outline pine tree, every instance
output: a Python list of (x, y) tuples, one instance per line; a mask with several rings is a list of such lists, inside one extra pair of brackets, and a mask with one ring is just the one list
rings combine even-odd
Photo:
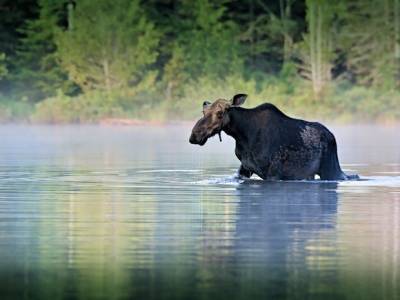
[(5, 55), (4, 53), (0, 53), (0, 80), (1, 80), (6, 76), (8, 72), (5, 62)]
[[(299, 1), (292, 0), (266, 1), (249, 0), (245, 1), (238, 1), (233, 8), (233, 13), (239, 15), (238, 22), (241, 28), (241, 40), (244, 45), (246, 61), (252, 72), (257, 71), (272, 73), (276, 73), (280, 72), (284, 65), (291, 63), (293, 54), (293, 44), (300, 28), (299, 20), (292, 15), (292, 10), (294, 6), (299, 5)], [(240, 15), (236, 10), (236, 5), (240, 5)]]
[(179, 24), (176, 41), (178, 46), (184, 54), (184, 62), (186, 71), (194, 78), (202, 76), (207, 76), (211, 79), (216, 78), (223, 78), (233, 72), (240, 71), (242, 66), (241, 49), (239, 37), (239, 30), (236, 24), (225, 15), (226, 11), (226, 7), (223, 1), (214, 1), (206, 0), (190, 1), (186, 0), (180, 5), (178, 18), (182, 20)]
[(37, 7), (36, 0), (0, 0), (0, 53), (4, 53), (8, 59), (14, 59), (17, 50), (18, 40), (21, 36), (18, 30), (27, 20), (35, 18), (37, 15)]
[(37, 15), (37, 7), (36, 0), (2, 0), (0, 6), (0, 74), (0, 91), (2, 94), (15, 95), (15, 81), (13, 77), (15, 69), (16, 52), (21, 35), (18, 29), (29, 19), (35, 18)]
[(35, 19), (27, 20), (25, 24), (19, 31), (24, 36), (21, 39), (15, 63), (15, 70), (13, 77), (18, 84), (17, 88), (23, 92), (30, 100), (37, 101), (55, 94), (58, 89), (68, 92), (71, 86), (65, 73), (61, 68), (57, 60), (56, 53), (57, 49), (54, 38), (59, 24), (65, 20), (66, 1), (52, 0), (39, 0), (39, 16)]
[[(161, 41), (161, 54), (160, 58), (162, 73), (162, 81), (165, 88), (166, 99), (172, 99), (182, 94), (182, 87), (188, 84), (191, 80), (195, 81), (201, 78), (210, 80), (223, 79), (231, 75), (241, 75), (243, 70), (242, 48), (240, 44), (239, 28), (235, 22), (229, 18), (227, 13), (226, 0), (211, 1), (207, 0), (190, 1), (186, 0), (168, 2), (169, 1), (156, 1), (152, 8), (157, 25), (165, 32), (164, 37)], [(167, 14), (161, 12), (167, 10)], [(155, 10), (156, 6), (160, 9)]]
[(400, 38), (399, 40), (400, 26), (400, 8), (398, 0), (357, 0), (347, 4), (342, 17), (345, 24), (341, 38), (341, 43), (343, 50), (346, 54), (346, 59), (347, 67), (357, 83), (368, 86), (375, 86), (387, 88), (394, 88), (399, 82)]

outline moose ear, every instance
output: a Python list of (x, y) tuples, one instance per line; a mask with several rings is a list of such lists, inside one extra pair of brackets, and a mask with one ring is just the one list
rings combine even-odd
[(232, 99), (232, 105), (234, 106), (238, 106), (242, 105), (245, 101), (247, 97), (247, 94), (236, 94)]
[(204, 101), (203, 104), (203, 109), (210, 105), (212, 103), (208, 101)]

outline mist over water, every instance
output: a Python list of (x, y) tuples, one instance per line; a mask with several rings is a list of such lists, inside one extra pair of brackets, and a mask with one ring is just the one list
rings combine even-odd
[(0, 299), (185, 299), (400, 299), (400, 128), (365, 125), (352, 126), (329, 126), (337, 139), (341, 164), (346, 173), (358, 173), (362, 180), (345, 182), (265, 182), (256, 178), (240, 181), (233, 177), (240, 163), (234, 156), (234, 141), (225, 135), (221, 144), (216, 136), (203, 147), (189, 145), (188, 140), (191, 128), (184, 126), (146, 127), (57, 126), (0, 126)]

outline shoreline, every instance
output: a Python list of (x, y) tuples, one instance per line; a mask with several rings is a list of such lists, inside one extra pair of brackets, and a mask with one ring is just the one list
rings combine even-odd
[[(38, 126), (52, 126), (75, 125), (77, 126), (82, 125), (115, 126), (127, 126), (125, 127), (148, 126), (160, 127), (167, 126), (192, 126), (196, 123), (198, 119), (188, 120), (146, 120), (130, 118), (106, 118), (93, 122), (32, 122), (25, 120), (0, 122), (0, 126), (15, 125)], [(327, 119), (305, 118), (305, 120), (313, 122), (319, 122), (325, 124), (340, 126), (353, 125), (353, 126), (360, 125), (376, 125), (388, 127), (393, 127), (400, 126), (400, 120), (384, 120), (362, 121), (336, 121)]]
[(92, 124), (111, 126), (158, 126), (179, 125), (185, 125), (194, 124), (192, 123), (196, 120), (180, 120), (162, 121), (133, 119), (127, 118), (106, 118)]

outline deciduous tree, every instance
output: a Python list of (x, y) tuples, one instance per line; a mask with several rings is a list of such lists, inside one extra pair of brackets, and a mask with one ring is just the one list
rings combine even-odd
[(100, 0), (96, 1), (82, 0), (77, 2), (74, 12), (73, 28), (59, 32), (57, 36), (58, 56), (64, 69), (68, 72), (70, 79), (76, 83), (85, 91), (96, 89), (110, 92), (121, 89), (132, 92), (148, 88), (154, 83), (156, 72), (151, 70), (151, 66), (156, 60), (158, 53), (159, 33), (152, 22), (148, 20), (138, 0), (122, 0), (117, 2), (110, 0)]
[(306, 17), (307, 21), (307, 32), (304, 36), (302, 42), (298, 44), (299, 54), (299, 58), (301, 59), (300, 72), (304, 77), (311, 81), (314, 94), (317, 98), (319, 98), (324, 89), (325, 85), (331, 80), (332, 63), (334, 58), (334, 48), (333, 44), (334, 34), (332, 21), (334, 16), (334, 5), (327, 0), (306, 0), (307, 9), (307, 13)]

